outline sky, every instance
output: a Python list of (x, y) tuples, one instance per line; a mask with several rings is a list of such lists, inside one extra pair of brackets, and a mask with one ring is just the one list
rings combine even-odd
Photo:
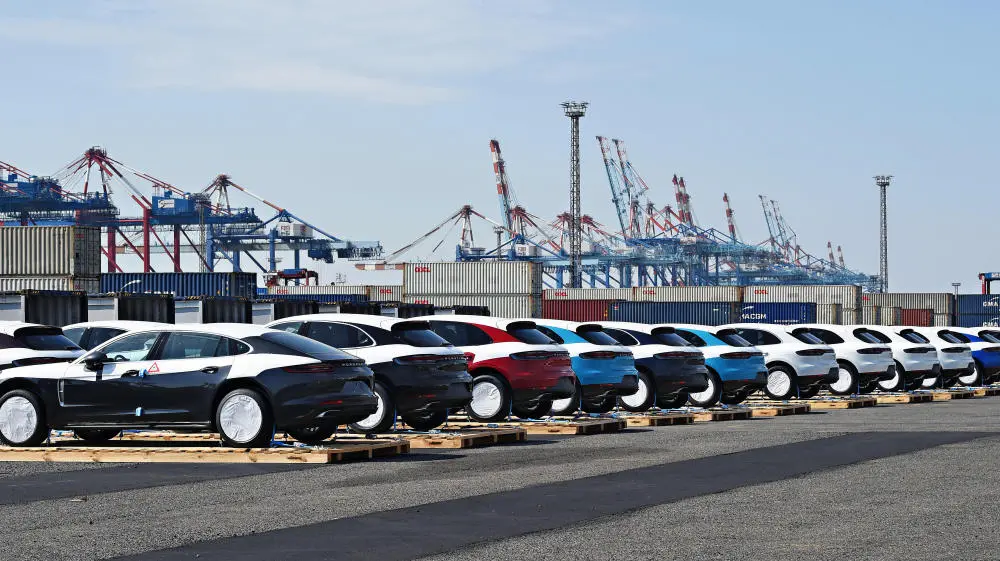
[[(849, 268), (878, 273), (878, 194), (872, 175), (894, 174), (889, 193), (889, 288), (894, 291), (952, 291), (951, 282), (962, 282), (961, 292), (978, 292), (977, 272), (1000, 269), (992, 240), (995, 209), (1000, 201), (994, 182), (1000, 120), (1000, 75), (995, 72), (1000, 4), (987, 1), (673, 1), (507, 0), (266, 1), (262, 0), (87, 0), (40, 2), (0, 1), (0, 61), (6, 78), (0, 105), (0, 159), (40, 175), (52, 174), (96, 144), (120, 161), (191, 192), (202, 189), (219, 173), (344, 239), (381, 241), (389, 252), (418, 237), (466, 203), (496, 221), (500, 215), (489, 147), (491, 137), (500, 140), (513, 188), (521, 204), (546, 219), (568, 209), (569, 127), (559, 103), (571, 99), (591, 103), (581, 123), (582, 210), (608, 226), (616, 220), (595, 134), (621, 139), (660, 206), (673, 202), (672, 174), (684, 175), (699, 223), (725, 229), (723, 193), (729, 193), (741, 237), (754, 244), (768, 238), (758, 195), (776, 199), (804, 249), (824, 257), (828, 240), (842, 247)], [(308, 263), (328, 280), (337, 271), (353, 282), (392, 282), (341, 263), (331, 266)], [(437, 253), (448, 255), (458, 238), (452, 235)], [(494, 237), (488, 228), (479, 227), (483, 246)], [(432, 246), (410, 256), (429, 257)]]

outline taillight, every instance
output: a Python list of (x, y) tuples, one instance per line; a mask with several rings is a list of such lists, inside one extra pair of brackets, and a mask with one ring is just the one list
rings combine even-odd
[(471, 352), (464, 352), (464, 355), (468, 363), (473, 363), (475, 359), (475, 354)]
[(943, 348), (942, 351), (946, 353), (960, 353), (965, 352), (969, 350), (969, 348), (965, 347), (949, 347), (947, 348)]
[(800, 356), (821, 356), (830, 352), (829, 350), (823, 349), (805, 349), (797, 351), (796, 350), (796, 354)]
[(326, 373), (335, 371), (335, 365), (328, 363), (322, 362), (320, 363), (313, 363), (290, 366), (283, 367), (283, 370), (288, 373), (300, 374), (309, 373)]
[(928, 353), (933, 351), (933, 349), (925, 347), (916, 347), (914, 348), (909, 348), (904, 350), (905, 353), (912, 354)]
[(729, 352), (720, 354), (720, 358), (727, 359), (746, 359), (754, 357), (762, 357), (764, 353), (758, 352)]
[(592, 351), (590, 352), (581, 353), (580, 357), (587, 359), (613, 359), (626, 356), (631, 357), (631, 353), (610, 351)]
[[(397, 364), (414, 365), (433, 365), (452, 357), (447, 357), (439, 355), (411, 355), (409, 356), (398, 357), (394, 360)], [(463, 360), (467, 360), (463, 355)]]
[(671, 351), (669, 352), (664, 352), (655, 354), (653, 358), (662, 359), (680, 359), (697, 358), (702, 356), (698, 353)]
[(510, 358), (517, 360), (546, 360), (563, 356), (568, 357), (568, 353), (564, 353), (548, 351), (524, 351), (524, 352), (511, 353)]
[(890, 349), (882, 347), (871, 347), (867, 348), (858, 349), (857, 353), (866, 355), (879, 354), (890, 352)]

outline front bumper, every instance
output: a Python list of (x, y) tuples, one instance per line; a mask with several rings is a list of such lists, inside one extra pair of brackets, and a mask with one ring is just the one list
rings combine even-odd
[(652, 374), (658, 401), (672, 400), (682, 392), (690, 393), (705, 391), (708, 387), (708, 372), (703, 359), (675, 358), (669, 358), (663, 359), (651, 357), (636, 360), (636, 364)]

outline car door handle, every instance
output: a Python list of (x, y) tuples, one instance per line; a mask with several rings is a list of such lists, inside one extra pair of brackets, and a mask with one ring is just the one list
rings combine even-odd
[(210, 366), (208, 367), (202, 368), (200, 371), (204, 373), (211, 374), (217, 373), (220, 369), (219, 367), (214, 366)]
[(131, 370), (121, 373), (121, 377), (135, 377), (139, 375), (139, 370)]

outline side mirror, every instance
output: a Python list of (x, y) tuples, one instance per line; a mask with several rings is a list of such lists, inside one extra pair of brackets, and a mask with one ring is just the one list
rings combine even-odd
[(84, 356), (84, 362), (86, 369), (93, 371), (100, 371), (109, 360), (108, 356), (102, 352), (93, 351)]

